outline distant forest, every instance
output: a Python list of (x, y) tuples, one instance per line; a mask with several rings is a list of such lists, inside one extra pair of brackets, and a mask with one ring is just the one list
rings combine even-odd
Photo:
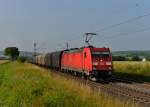
[(115, 60), (123, 61), (126, 60), (137, 60), (137, 61), (142, 59), (145, 58), (148, 60), (150, 60), (150, 51), (115, 51), (117, 52), (112, 52), (113, 58)]

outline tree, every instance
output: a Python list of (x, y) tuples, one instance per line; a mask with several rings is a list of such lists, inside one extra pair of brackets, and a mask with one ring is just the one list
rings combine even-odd
[(17, 47), (7, 47), (4, 52), (6, 56), (12, 57), (11, 58), (12, 60), (16, 59), (19, 55), (20, 52), (19, 51)]

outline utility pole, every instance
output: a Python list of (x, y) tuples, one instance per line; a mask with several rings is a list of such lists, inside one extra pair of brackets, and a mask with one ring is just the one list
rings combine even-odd
[(34, 56), (36, 56), (37, 52), (36, 54), (37, 50), (37, 43), (34, 42)]
[(94, 37), (92, 36), (98, 35), (95, 33), (87, 33), (83, 34), (86, 36), (85, 43), (89, 46), (90, 46), (90, 42), (89, 44), (90, 40)]
[(69, 48), (69, 43), (67, 41), (66, 45), (67, 51)]

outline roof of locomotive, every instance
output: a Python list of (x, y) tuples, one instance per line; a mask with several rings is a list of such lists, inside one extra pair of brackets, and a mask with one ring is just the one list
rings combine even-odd
[(62, 51), (65, 53), (71, 53), (78, 52), (82, 50), (81, 48), (72, 48), (70, 49)]
[(86, 47), (82, 47), (82, 49), (85, 48), (90, 48), (91, 51), (110, 51), (110, 49), (105, 47), (101, 47), (99, 48), (89, 45), (91, 46)]
[(88, 48), (92, 51), (110, 51), (110, 49), (105, 47), (99, 48), (97, 48), (93, 46), (89, 46), (87, 47), (75, 48), (67, 49), (69, 50), (64, 50), (65, 53), (69, 53), (78, 52), (82, 51), (84, 48)]
[(110, 51), (110, 49), (105, 47), (101, 47), (103, 48), (90, 48), (92, 52), (93, 51)]

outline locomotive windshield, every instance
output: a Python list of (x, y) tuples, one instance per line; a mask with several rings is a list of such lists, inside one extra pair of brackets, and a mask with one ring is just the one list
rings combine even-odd
[(98, 57), (102, 58), (109, 57), (110, 56), (110, 52), (92, 52), (92, 56), (94, 57)]

